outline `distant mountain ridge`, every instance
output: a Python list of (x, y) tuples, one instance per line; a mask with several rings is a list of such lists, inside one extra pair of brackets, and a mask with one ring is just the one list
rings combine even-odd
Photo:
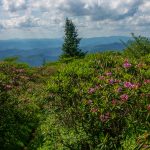
[[(19, 60), (28, 63), (33, 66), (39, 66), (43, 63), (43, 59), (47, 61), (54, 61), (58, 59), (62, 52), (61, 49), (63, 43), (63, 39), (13, 39), (9, 40), (0, 40), (0, 59), (5, 59), (3, 58), (17, 56), (21, 59)], [(81, 40), (80, 47), (85, 51), (89, 51), (87, 52), (91, 53), (108, 50), (121, 50), (125, 47), (124, 46), (121, 42), (121, 40), (125, 42), (126, 42), (130, 39), (129, 37), (121, 36), (112, 36), (110, 37), (99, 37), (89, 38), (85, 38)]]

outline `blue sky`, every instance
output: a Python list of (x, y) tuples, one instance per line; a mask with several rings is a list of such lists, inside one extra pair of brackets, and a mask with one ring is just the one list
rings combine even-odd
[(0, 0), (0, 39), (25, 38), (58, 38), (63, 37), (64, 23), (65, 18), (67, 17), (71, 18), (79, 29), (80, 36), (85, 37), (96, 37), (118, 35), (122, 35), (129, 36), (131, 32), (142, 35), (149, 36), (150, 34), (150, 0)]

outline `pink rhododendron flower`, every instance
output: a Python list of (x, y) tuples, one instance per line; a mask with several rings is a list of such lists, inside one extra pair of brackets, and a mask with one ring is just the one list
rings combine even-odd
[(125, 88), (136, 89), (140, 86), (137, 82), (137, 84), (133, 84), (130, 82), (124, 82), (124, 86)]
[(149, 84), (150, 83), (150, 79), (146, 79), (148, 80), (144, 80), (144, 84)]
[(112, 79), (108, 80), (109, 82), (109, 84), (114, 84), (116, 82)]
[(26, 70), (22, 69), (16, 69), (16, 72), (18, 73), (22, 73)]
[(107, 72), (106, 75), (107, 76), (111, 76), (113, 74), (111, 72)]
[(100, 120), (103, 122), (107, 122), (110, 118), (110, 113), (108, 111), (106, 114), (100, 115)]
[(96, 91), (95, 88), (90, 88), (88, 91), (89, 94), (91, 94), (95, 92)]
[(94, 102), (92, 100), (88, 100), (88, 102), (86, 102), (90, 105)]
[(141, 147), (145, 149), (149, 149), (150, 148), (149, 145), (145, 144)]
[(116, 91), (120, 93), (122, 90), (122, 88), (120, 87), (117, 89), (118, 90)]
[(140, 84), (138, 83), (136, 84), (134, 84), (133, 87), (134, 89), (138, 89), (140, 86)]
[(112, 100), (112, 105), (116, 105), (117, 103), (117, 101), (116, 100)]
[(104, 76), (100, 76), (98, 77), (100, 80), (104, 80), (106, 78)]
[(134, 85), (130, 82), (124, 82), (124, 87), (129, 88), (133, 88)]
[(96, 87), (95, 85), (95, 90), (99, 89), (100, 87), (98, 84)]
[(147, 110), (150, 111), (150, 103), (147, 107)]
[(91, 112), (95, 113), (99, 111), (98, 110), (97, 108), (93, 108), (92, 107)]
[(127, 101), (129, 97), (127, 94), (124, 94), (120, 96), (121, 100), (123, 101)]
[(129, 60), (126, 60), (123, 65), (124, 68), (130, 68), (132, 65), (127, 61)]
[(7, 90), (11, 90), (12, 88), (12, 86), (10, 85), (5, 85), (5, 89)]
[(120, 83), (121, 81), (122, 80), (115, 79), (115, 83)]

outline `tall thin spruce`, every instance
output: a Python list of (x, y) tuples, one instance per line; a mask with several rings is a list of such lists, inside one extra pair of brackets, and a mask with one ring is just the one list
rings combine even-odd
[(72, 21), (73, 20), (69, 20), (67, 17), (66, 19), (65, 26), (65, 30), (64, 43), (62, 47), (63, 53), (61, 57), (63, 58), (66, 57), (81, 57), (85, 55), (85, 53), (81, 51), (81, 49), (79, 47), (79, 43), (80, 45), (81, 38), (78, 37), (78, 29), (77, 31), (76, 27)]

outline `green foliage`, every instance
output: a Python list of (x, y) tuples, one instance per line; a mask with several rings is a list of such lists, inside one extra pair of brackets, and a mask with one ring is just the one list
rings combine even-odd
[(46, 96), (46, 90), (43, 89), (43, 85), (46, 81), (45, 80), (50, 77), (49, 76), (55, 72), (55, 68), (51, 67), (31, 68), (28, 65), (24, 64), (17, 64), (16, 62), (12, 61), (4, 61), (0, 63), (0, 118), (0, 149), (5, 150), (17, 150), (22, 149), (27, 146), (34, 131), (38, 124), (40, 116), (41, 116), (40, 111), (41, 108), (45, 102), (44, 101), (44, 96)]
[(61, 58), (70, 57), (81, 57), (85, 55), (85, 53), (81, 51), (80, 47), (79, 49), (79, 44), (81, 39), (79, 38), (78, 37), (77, 29), (76, 28), (73, 22), (67, 18), (66, 20), (65, 27), (65, 32), (64, 43), (62, 48), (63, 52), (63, 56), (62, 54)]
[[(48, 99), (52, 102), (52, 104), (55, 109), (55, 122), (57, 129), (55, 133), (57, 140), (59, 132), (59, 139), (58, 143), (62, 144), (64, 149), (85, 149), (89, 150), (96, 149), (133, 149), (141, 144), (146, 145), (150, 144), (146, 139), (141, 143), (136, 142), (137, 138), (144, 133), (150, 134), (150, 119), (148, 105), (149, 107), (149, 96), (148, 91), (150, 91), (149, 80), (149, 73), (148, 69), (150, 66), (143, 61), (139, 60), (128, 60), (118, 53), (109, 52), (107, 53), (89, 55), (83, 60), (75, 60), (64, 67), (59, 71), (57, 75), (50, 80), (48, 85), (51, 95)], [(68, 135), (72, 134), (72, 136)]]
[(9, 58), (5, 58), (4, 61), (11, 62), (16, 62), (18, 59), (18, 57), (7, 57)]
[(144, 55), (150, 54), (150, 41), (149, 39), (145, 37), (139, 36), (138, 37), (133, 34), (132, 33), (133, 40), (129, 41), (127, 45), (125, 44), (127, 46), (125, 50), (125, 55), (129, 56), (130, 57), (140, 58), (142, 56), (146, 56)]

